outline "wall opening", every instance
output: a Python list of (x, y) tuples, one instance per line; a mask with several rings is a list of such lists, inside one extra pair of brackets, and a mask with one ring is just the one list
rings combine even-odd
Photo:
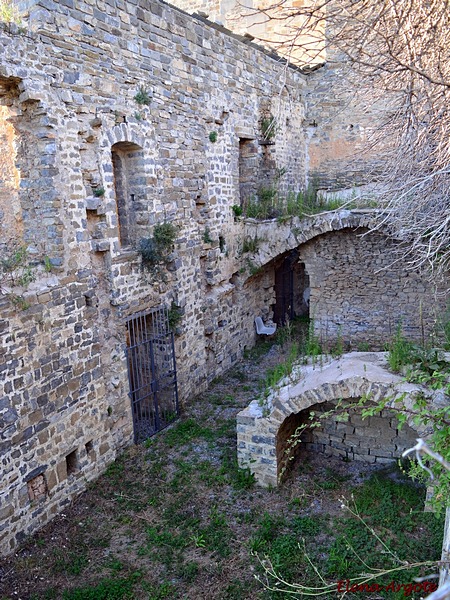
[(92, 458), (93, 458), (94, 448), (93, 440), (89, 440), (85, 445), (85, 448), (86, 454)]
[(54, 130), (50, 124), (46, 110), (39, 101), (31, 99), (25, 102), (19, 102), (19, 80), (0, 77), (0, 238), (6, 247), (13, 240), (29, 247), (36, 259), (48, 256), (53, 266), (61, 266), (63, 261), (63, 227), (60, 216), (61, 200), (58, 196), (55, 180), (58, 175), (56, 165), (56, 146)]
[(136, 144), (128, 142), (118, 142), (111, 147), (115, 197), (118, 218), (119, 238), (121, 245), (125, 247), (134, 245), (140, 234), (139, 229), (143, 228), (142, 235), (148, 234), (147, 228), (150, 223), (149, 216), (149, 208), (146, 202), (146, 195), (147, 179), (145, 169), (144, 153), (142, 148)]
[(244, 138), (239, 138), (239, 185), (240, 205), (245, 209), (250, 198), (256, 196), (258, 184), (258, 152), (255, 140)]
[(294, 317), (301, 316), (309, 317), (309, 296), (310, 284), (309, 277), (304, 264), (298, 261), (298, 250), (295, 249), (284, 256), (275, 268), (275, 304), (273, 308), (274, 316), (274, 321), (279, 325), (284, 325), (287, 320), (292, 320)]
[[(276, 452), (279, 478), (283, 479), (293, 464), (307, 458), (308, 453), (320, 454), (326, 457), (337, 457), (347, 462), (357, 461), (380, 466), (394, 462), (406, 449), (415, 445), (417, 433), (406, 424), (399, 430), (396, 415), (388, 410), (383, 410), (377, 415), (363, 419), (361, 415), (361, 407), (352, 408), (344, 412), (334, 412), (335, 404), (331, 402), (324, 402), (287, 417), (278, 430), (276, 441)], [(319, 427), (310, 427), (312, 413), (318, 415), (329, 411), (333, 413), (319, 421)], [(292, 442), (294, 433), (300, 442), (293, 446)], [(301, 433), (296, 435), (297, 427)], [(359, 398), (353, 400), (358, 403)], [(318, 418), (314, 417), (314, 423)]]
[(66, 456), (66, 464), (67, 474), (68, 476), (72, 475), (78, 471), (79, 466), (78, 465), (78, 461), (77, 452), (78, 451), (74, 450)]
[(0, 236), (1, 244), (8, 248), (14, 238), (23, 237), (22, 226), (22, 217), (19, 198), (20, 172), (17, 167), (17, 147), (19, 141), (12, 120), (18, 109), (13, 106), (17, 101), (18, 91), (16, 86), (8, 80), (0, 80)]

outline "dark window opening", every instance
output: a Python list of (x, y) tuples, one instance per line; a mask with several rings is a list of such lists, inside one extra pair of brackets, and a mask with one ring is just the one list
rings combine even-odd
[(255, 196), (257, 192), (258, 172), (258, 154), (257, 147), (254, 140), (242, 138), (239, 141), (239, 184), (240, 204), (244, 209), (251, 198)]
[(75, 450), (66, 456), (66, 462), (67, 474), (68, 476), (74, 474), (78, 469), (78, 464), (77, 451)]
[(140, 224), (148, 226), (149, 222), (147, 214), (148, 208), (144, 202), (147, 182), (143, 150), (140, 146), (127, 142), (121, 142), (111, 146), (114, 186), (118, 219), (119, 239), (122, 246), (129, 246), (135, 243), (137, 235), (137, 229)]

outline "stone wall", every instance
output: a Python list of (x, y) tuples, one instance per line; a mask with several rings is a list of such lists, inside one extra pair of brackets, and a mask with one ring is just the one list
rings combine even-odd
[[(266, 153), (260, 143), (260, 114), (276, 110), (283, 118), (272, 151), (273, 168), (285, 168), (285, 185), (297, 191), (306, 181), (302, 126), (304, 77), (253, 47), (157, 1), (141, 3), (106, 1), (80, 3), (44, 1), (31, 3), (26, 33), (12, 27), (0, 27), (0, 223), (2, 258), (7, 257), (13, 244), (26, 246), (32, 272), (37, 278), (25, 288), (2, 288), (1, 309), (0, 457), (2, 472), (0, 487), (0, 552), (5, 553), (55, 515), (134, 438), (126, 362), (127, 318), (173, 301), (183, 313), (175, 343), (180, 401), (189, 401), (255, 342), (254, 315), (270, 316), (271, 286), (265, 286), (265, 273), (253, 274), (243, 268), (241, 253), (244, 224), (235, 220), (231, 206), (240, 203), (239, 140), (254, 139), (258, 166)], [(177, 228), (176, 242), (156, 271), (142, 271), (139, 240), (152, 237), (155, 223), (172, 222)], [(22, 295), (21, 307), (13, 304), (13, 294)]]
[(418, 271), (409, 271), (404, 268), (396, 244), (377, 231), (369, 233), (364, 229), (345, 229), (335, 233), (327, 233), (299, 248), (300, 260), (304, 263), (310, 278), (311, 291), (310, 304), (310, 315), (314, 320), (315, 332), (326, 349), (340, 337), (345, 347), (362, 348), (372, 347), (380, 350), (393, 338), (399, 326), (408, 338), (420, 341), (428, 339), (436, 332), (436, 323), (444, 302), (427, 278), (429, 274)]
[[(299, 15), (295, 14), (296, 2), (285, 2), (275, 4), (269, 0), (258, 1), (248, 0), (244, 3), (236, 0), (175, 0), (171, 3), (191, 14), (200, 14), (216, 25), (223, 26), (237, 34), (245, 37), (248, 41), (256, 39), (257, 43), (269, 50), (276, 51), (279, 55), (285, 57), (290, 63), (300, 66), (321, 64), (325, 59), (325, 48), (323, 32), (319, 27), (314, 34), (305, 34), (299, 35), (299, 28), (303, 21)], [(303, 0), (302, 5), (308, 5), (307, 1)], [(287, 18), (279, 18), (284, 14)]]
[[(361, 415), (361, 408), (350, 409), (340, 416), (335, 403), (318, 404), (287, 419), (280, 428), (277, 437), (277, 449), (278, 463), (281, 471), (286, 466), (286, 473), (289, 467), (288, 457), (298, 455), (304, 458), (307, 453), (320, 453), (326, 456), (334, 456), (346, 461), (360, 461), (372, 464), (388, 464), (400, 457), (405, 450), (414, 446), (417, 435), (407, 424), (399, 430), (397, 418), (394, 413), (387, 411), (380, 411), (377, 415), (363, 419)], [(320, 419), (320, 427), (306, 428), (300, 436), (300, 444), (295, 451), (290, 451), (288, 445), (289, 439), (297, 428), (309, 424)], [(334, 415), (321, 417), (321, 413), (335, 411)], [(312, 412), (314, 414), (313, 421), (309, 420)]]
[[(315, 332), (325, 351), (340, 339), (345, 348), (375, 349), (382, 350), (387, 342), (391, 341), (399, 326), (408, 338), (420, 341), (440, 333), (436, 325), (445, 307), (445, 294), (439, 292), (429, 280), (429, 272), (406, 270), (402, 256), (402, 247), (379, 231), (368, 232), (374, 217), (374, 210), (342, 210), (308, 219), (292, 219), (283, 223), (271, 221), (259, 222), (249, 219), (245, 224), (245, 239), (259, 239), (256, 253), (244, 255), (254, 267), (265, 267), (273, 289), (273, 303), (276, 299), (275, 280), (280, 257), (287, 256), (293, 249), (298, 251), (298, 263), (304, 266), (310, 291), (309, 314), (313, 320)], [(296, 315), (303, 314), (297, 299)], [(300, 286), (300, 279), (294, 278)]]
[[(0, 458), (3, 475), (0, 485), (0, 552), (6, 553), (58, 512), (113, 460), (121, 448), (132, 442), (133, 432), (126, 359), (128, 318), (173, 302), (183, 314), (175, 341), (180, 401), (189, 402), (255, 342), (254, 316), (272, 317), (276, 300), (275, 273), (279, 255), (296, 247), (310, 281), (313, 312), (320, 330), (352, 340), (383, 341), (388, 313), (393, 325), (405, 306), (408, 332), (418, 334), (414, 310), (427, 291), (418, 278), (402, 274), (399, 266), (392, 276), (377, 268), (386, 266), (383, 236), (367, 242), (368, 254), (353, 229), (366, 223), (367, 215), (347, 212), (303, 221), (258, 223), (236, 219), (231, 206), (243, 203), (243, 146), (251, 140), (256, 171), (249, 194), (279, 170), (285, 172), (279, 184), (282, 193), (304, 188), (308, 173), (307, 133), (304, 128), (306, 76), (231, 35), (155, 0), (135, 3), (106, 0), (73, 4), (70, 0), (32, 2), (25, 34), (13, 26), (0, 28), (0, 225), (2, 258), (7, 257), (13, 243), (27, 248), (31, 271), (37, 278), (25, 288), (2, 286), (0, 337)], [(176, 239), (156, 269), (143, 270), (139, 242), (153, 238), (155, 225), (170, 222), (177, 228)], [(261, 117), (275, 115), (278, 129), (269, 149), (262, 139)], [(256, 254), (243, 253), (245, 238), (257, 234), (261, 242)], [(372, 299), (384, 294), (382, 311)], [(23, 297), (14, 305), (14, 295)]]
[[(303, 23), (301, 15), (296, 14), (296, 3), (289, 0), (278, 3), (267, 0), (255, 2), (248, 0), (244, 3), (234, 0), (173, 0), (172, 4), (192, 14), (202, 15), (217, 26), (222, 25), (243, 38), (248, 43), (254, 42), (284, 57), (289, 63), (297, 66), (305, 72), (307, 83), (304, 96), (305, 110), (302, 120), (306, 141), (305, 153), (308, 169), (308, 184), (316, 188), (337, 195), (344, 192), (357, 194), (362, 186), (366, 193), (368, 181), (375, 182), (383, 171), (383, 147), (385, 140), (377, 134), (384, 119), (389, 116), (389, 109), (386, 104), (386, 97), (374, 99), (373, 81), (364, 82), (355, 70), (349, 67), (345, 56), (325, 49), (325, 33), (319, 26), (312, 34), (299, 33)], [(301, 4), (302, 9), (309, 4), (303, 0)]]

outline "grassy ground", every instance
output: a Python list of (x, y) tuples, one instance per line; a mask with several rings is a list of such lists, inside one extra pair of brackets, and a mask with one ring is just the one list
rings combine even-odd
[[(180, 421), (143, 444), (124, 453), (91, 488), (11, 558), (0, 563), (0, 599), (67, 600), (177, 599), (260, 600), (288, 598), (288, 593), (266, 590), (254, 575), (266, 581), (260, 561), (266, 557), (285, 580), (310, 585), (322, 585), (316, 569), (330, 582), (346, 579), (372, 568), (394, 568), (402, 561), (417, 562), (439, 558), (444, 522), (423, 510), (424, 491), (392, 471), (371, 472), (358, 465), (311, 455), (297, 461), (289, 479), (280, 489), (266, 490), (256, 487), (250, 473), (236, 466), (235, 414), (263, 388), (268, 370), (289, 352), (288, 343), (281, 349), (266, 342), (258, 345), (242, 362), (186, 408)], [(416, 569), (387, 575), (382, 582), (410, 583), (416, 573), (429, 574), (433, 569)], [(405, 590), (352, 593), (346, 598), (405, 598)], [(344, 496), (380, 537), (376, 539), (359, 519), (341, 507)], [(338, 598), (338, 594), (329, 591), (322, 598)], [(419, 598), (425, 594), (413, 592), (408, 598)]]

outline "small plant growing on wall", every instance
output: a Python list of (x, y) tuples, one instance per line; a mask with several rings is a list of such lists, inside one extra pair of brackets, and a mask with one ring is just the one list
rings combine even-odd
[(205, 227), (202, 238), (204, 243), (206, 244), (210, 244), (214, 241), (213, 240), (211, 237), (211, 235), (209, 227)]
[(278, 128), (276, 119), (273, 115), (269, 115), (261, 120), (261, 131), (264, 141), (272, 141), (275, 136), (277, 132), (277, 128)]
[(138, 87), (138, 91), (134, 97), (135, 102), (140, 105), (150, 105), (151, 101), (151, 92), (148, 90), (142, 85)]
[(142, 257), (142, 267), (148, 270), (153, 270), (159, 265), (166, 262), (174, 244), (178, 233), (178, 227), (169, 222), (164, 222), (155, 225), (153, 235), (153, 237), (147, 238), (141, 238), (139, 246), (139, 251)]
[(256, 253), (258, 250), (259, 245), (260, 241), (258, 237), (257, 236), (253, 238), (249, 237), (244, 240), (243, 244), (242, 253)]
[(235, 204), (235, 205), (232, 206), (232, 210), (233, 212), (235, 217), (237, 217), (242, 216), (243, 212), (243, 208), (240, 206)]
[(13, 23), (17, 25), (21, 25), (21, 19), (16, 0), (0, 0), (0, 22), (7, 23)]
[(211, 143), (215, 143), (217, 141), (218, 135), (216, 131), (211, 131), (209, 134), (209, 139)]
[[(36, 278), (36, 272), (39, 261), (35, 261), (31, 259), (28, 249), (23, 246), (13, 246), (2, 249), (0, 256), (0, 295), (6, 296), (14, 305), (25, 311), (29, 306), (22, 294), (15, 293), (14, 288), (27, 288)], [(47, 265), (51, 265), (49, 257), (45, 257), (44, 262), (44, 268), (47, 272)]]
[(93, 190), (93, 195), (96, 197), (100, 197), (104, 196), (105, 192), (105, 189), (102, 187), (98, 187)]
[(172, 301), (170, 309), (168, 311), (168, 318), (169, 326), (170, 330), (177, 334), (177, 329), (182, 319), (183, 315), (183, 309), (179, 306), (173, 301)]

